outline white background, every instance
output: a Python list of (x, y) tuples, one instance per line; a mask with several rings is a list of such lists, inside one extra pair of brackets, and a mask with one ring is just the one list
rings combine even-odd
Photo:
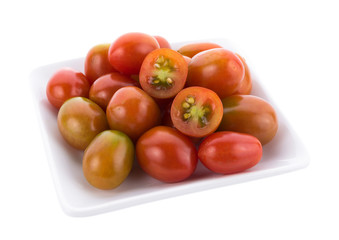
[[(1, 117), (0, 132), (1, 139), (0, 192), (0, 239), (193, 239), (339, 239), (339, 206), (339, 138), (338, 97), (339, 83), (339, 46), (339, 8), (335, 5), (336, 1), (172, 1), (94, 1), (90, 3), (83, 1), (0, 1), (0, 90)], [(28, 75), (35, 68), (42, 65), (84, 56), (91, 47), (99, 43), (111, 42), (120, 35), (133, 30), (166, 37), (170, 42), (211, 38), (227, 38), (243, 49), (255, 69), (286, 117), (290, 121), (309, 151), (311, 162), (307, 168), (295, 172), (245, 183), (196, 193), (149, 203), (122, 210), (85, 218), (73, 218), (64, 214), (58, 202), (46, 158), (28, 83)]]

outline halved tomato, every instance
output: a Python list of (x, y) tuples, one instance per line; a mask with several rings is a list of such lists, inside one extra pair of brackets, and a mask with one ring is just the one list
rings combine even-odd
[(214, 132), (218, 127), (221, 121), (223, 112), (223, 108), (222, 103), (220, 99), (216, 93), (209, 89), (201, 87), (190, 87), (184, 89), (177, 94), (173, 101), (171, 108), (171, 118), (174, 126), (181, 132), (189, 136), (198, 138), (206, 136)]
[(188, 70), (188, 65), (186, 61), (182, 55), (175, 51), (170, 49), (164, 48), (153, 50), (149, 55), (147, 55), (143, 62), (140, 70), (139, 77), (140, 84), (144, 91), (148, 93), (150, 96), (161, 99), (174, 97), (184, 86), (186, 81)]

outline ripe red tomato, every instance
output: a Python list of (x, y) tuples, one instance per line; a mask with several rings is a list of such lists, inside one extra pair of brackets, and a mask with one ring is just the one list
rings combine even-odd
[(96, 135), (105, 130), (109, 128), (108, 125), (105, 113), (99, 106), (92, 101), (86, 98), (80, 97), (75, 97), (66, 101), (61, 107), (58, 113), (57, 119), (58, 125), (59, 130), (64, 139), (72, 146), (78, 149), (83, 150), (86, 148)]
[(215, 92), (206, 88), (198, 87), (190, 87), (184, 89), (177, 94), (173, 101), (171, 108), (171, 118), (174, 125), (178, 130), (186, 135), (199, 138), (206, 136), (214, 132), (218, 127), (222, 118), (222, 103), (220, 99)]
[(111, 129), (121, 131), (125, 133), (134, 141), (145, 132), (151, 128), (159, 124), (161, 119), (160, 110), (158, 106), (154, 100), (141, 89), (137, 87), (131, 86), (121, 88), (115, 92), (108, 105), (106, 111), (108, 122)]
[(115, 70), (113, 66), (109, 63), (108, 58), (108, 52), (110, 45), (111, 44), (99, 44), (90, 49), (86, 57), (84, 67), (84, 71), (86, 76), (90, 83), (91, 85), (99, 77), (109, 73), (115, 72), (118, 70)]
[(113, 189), (120, 185), (127, 177), (132, 169), (134, 158), (134, 147), (132, 142), (127, 135), (121, 132), (112, 130), (106, 130), (96, 136), (86, 149), (84, 153), (82, 165), (84, 175), (88, 182), (93, 186), (100, 189)]
[(187, 86), (199, 86), (203, 87), (208, 88), (216, 92), (220, 98), (226, 97), (235, 93), (244, 77), (245, 73), (244, 66), (240, 59), (232, 52), (222, 48), (217, 48), (201, 52), (193, 57), (188, 67)]
[(104, 75), (98, 78), (93, 84), (90, 89), (89, 94), (89, 98), (100, 106), (104, 110), (106, 110), (106, 108), (111, 98), (116, 91), (121, 88), (127, 86), (136, 86), (138, 85), (136, 81), (127, 77), (127, 76), (121, 74), (117, 72), (113, 73), (112, 73)]
[(232, 131), (250, 134), (258, 138), (263, 146), (267, 143), (272, 140), (276, 133), (278, 129), (278, 122), (276, 114), (274, 108), (266, 101), (256, 96), (248, 95), (235, 95), (222, 99), (223, 106), (223, 117), (218, 130), (221, 131)]
[(203, 140), (199, 147), (198, 154), (199, 159), (207, 168), (214, 172), (224, 174), (228, 174), (240, 172), (250, 168), (256, 165), (260, 160), (262, 156), (262, 147), (260, 141), (256, 138), (251, 135), (233, 132), (218, 132), (214, 133)]
[(140, 68), (145, 57), (152, 51), (159, 48), (159, 44), (155, 38), (149, 35), (142, 33), (128, 33), (121, 36), (112, 43), (109, 49), (108, 55), (108, 59), (111, 65), (120, 72), (126, 75), (139, 74)]
[(182, 181), (192, 175), (197, 165), (197, 153), (194, 144), (184, 135), (171, 127), (159, 126), (149, 130), (140, 137), (136, 145), (136, 153), (139, 164), (144, 171), (154, 178), (164, 182), (170, 183)]
[(157, 41), (161, 49), (162, 48), (167, 48), (171, 49), (171, 47), (168, 41), (164, 38), (160, 36), (153, 36)]
[(240, 54), (236, 54), (242, 62), (244, 66), (245, 72), (244, 78), (243, 79), (239, 85), (238, 89), (237, 90), (234, 94), (237, 94), (242, 95), (240, 94), (246, 95), (250, 94), (252, 89), (252, 80), (249, 68), (244, 58), (239, 55)]
[(181, 54), (191, 58), (197, 54), (203, 51), (216, 48), (223, 48), (219, 45), (214, 43), (204, 42), (200, 42), (202, 43), (195, 43), (187, 44), (178, 49), (178, 52), (181, 53)]
[(184, 58), (187, 64), (189, 64), (191, 62), (191, 58), (183, 55)]
[(184, 86), (187, 78), (188, 67), (186, 62), (182, 55), (175, 51), (170, 49), (165, 48), (161, 48), (153, 51), (147, 55), (142, 64), (139, 75), (139, 81), (141, 86), (145, 92), (147, 92), (150, 96), (161, 99), (174, 97)]
[(63, 68), (58, 71), (52, 76), (48, 82), (46, 89), (46, 94), (49, 101), (53, 106), (59, 109), (64, 102), (70, 98), (75, 97), (88, 97), (90, 85), (85, 75), (80, 72), (74, 70), (69, 68)]

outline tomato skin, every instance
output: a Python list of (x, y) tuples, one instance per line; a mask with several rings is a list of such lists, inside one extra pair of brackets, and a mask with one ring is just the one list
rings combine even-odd
[(134, 141), (145, 132), (156, 125), (160, 124), (161, 119), (161, 115), (160, 110), (158, 106), (154, 100), (141, 89), (137, 87), (131, 86), (127, 86), (129, 87), (124, 87), (115, 92), (108, 105), (106, 111), (107, 118), (110, 128), (112, 129), (121, 131), (125, 133)]
[(189, 64), (191, 62), (191, 58), (183, 55), (184, 58), (187, 64)]
[(216, 48), (223, 48), (219, 45), (214, 43), (204, 42), (200, 42), (202, 43), (195, 43), (187, 44), (183, 46), (178, 49), (178, 52), (185, 56), (192, 58), (192, 57), (201, 52), (204, 51)]
[(221, 48), (217, 48), (202, 52), (194, 56), (188, 66), (188, 73), (186, 85), (189, 86), (199, 86), (203, 87), (208, 88), (216, 92), (220, 98), (223, 98), (231, 95), (235, 93), (244, 77), (245, 73), (244, 66), (240, 59), (232, 52), (228, 50)]
[(90, 83), (91, 86), (95, 80), (101, 76), (102, 76), (109, 73), (116, 72), (118, 71), (109, 63), (108, 58), (108, 52), (110, 45), (111, 44), (100, 44), (95, 46), (90, 49), (86, 56), (84, 67), (84, 71), (86, 76)]
[(89, 183), (93, 186), (100, 189), (113, 189), (119, 186), (127, 177), (132, 169), (134, 158), (134, 145), (127, 135), (121, 132), (112, 130), (106, 130), (97, 135), (85, 150), (82, 163), (84, 176)]
[(74, 70), (70, 68), (63, 68), (56, 72), (50, 79), (47, 84), (46, 90), (46, 94), (49, 102), (55, 107), (59, 109), (64, 102), (69, 99), (73, 97), (88, 97), (90, 85), (85, 75), (80, 72)]
[(244, 78), (243, 79), (239, 85), (238, 89), (237, 90), (234, 94), (247, 95), (251, 93), (252, 87), (252, 80), (249, 68), (244, 58), (240, 56), (240, 55), (236, 53), (236, 54), (242, 62), (244, 66), (245, 72)]
[(246, 134), (239, 133), (226, 131), (214, 133), (203, 140), (199, 147), (198, 154), (200, 161), (209, 169), (214, 172), (224, 174), (230, 174), (240, 172), (250, 168), (254, 166), (261, 160), (262, 154), (262, 146), (259, 140), (253, 136)]
[[(188, 66), (185, 60), (182, 55), (173, 50), (165, 48), (161, 48), (153, 51), (146, 56), (142, 64), (139, 75), (139, 81), (142, 88), (146, 92), (151, 96), (157, 98), (163, 99), (170, 98), (174, 97), (185, 85), (188, 71)], [(167, 62), (165, 67), (163, 62), (159, 62), (160, 56)], [(153, 82), (154, 76), (160, 83), (158, 85)], [(167, 85), (166, 79), (171, 79), (172, 83), (169, 85)], [(155, 67), (158, 64), (159, 68)]]
[[(179, 92), (174, 99), (171, 108), (171, 119), (176, 129), (188, 136), (198, 138), (204, 137), (214, 132), (218, 127), (221, 121), (222, 117), (222, 103), (220, 99), (215, 92), (209, 89), (201, 87), (188, 87)], [(205, 126), (201, 126), (199, 120), (196, 116), (191, 119), (185, 120), (183, 119), (184, 115), (188, 110), (182, 107), (187, 97), (192, 97), (196, 99), (194, 105), (198, 107), (198, 112), (207, 106), (208, 110), (206, 117), (207, 122)]]
[(90, 89), (89, 94), (89, 98), (96, 103), (104, 110), (106, 110), (106, 108), (111, 98), (115, 92), (119, 89), (123, 87), (130, 86), (137, 86), (138, 84), (136, 81), (128, 77), (117, 72), (113, 73), (112, 73), (104, 75), (98, 78), (93, 84)]
[(160, 48), (158, 43), (155, 38), (147, 34), (141, 33), (131, 32), (133, 33), (128, 33), (121, 36), (112, 43), (109, 49), (108, 55), (108, 59), (111, 65), (120, 72), (126, 75), (139, 74), (140, 68), (144, 59), (148, 53), (156, 49)]
[(86, 98), (80, 97), (75, 97), (66, 101), (61, 107), (58, 113), (57, 120), (59, 130), (64, 139), (72, 146), (77, 149), (84, 150), (98, 133), (108, 129), (108, 124), (106, 118), (105, 112), (96, 104), (92, 101)]
[(223, 117), (219, 127), (217, 131), (232, 131), (250, 134), (258, 138), (263, 145), (271, 141), (274, 137), (278, 129), (278, 120), (274, 109), (268, 102), (263, 99), (256, 96), (248, 95), (234, 95), (223, 99), (222, 101), (223, 105)]
[(167, 48), (171, 49), (171, 47), (169, 43), (164, 37), (158, 36), (153, 36), (157, 41), (161, 49), (162, 48)]
[(136, 152), (138, 163), (144, 171), (154, 178), (167, 183), (172, 183), (182, 181), (192, 175), (196, 167), (198, 161), (196, 148), (192, 142), (184, 135), (178, 131), (172, 128), (163, 126), (159, 126), (149, 130), (140, 137), (136, 145)]

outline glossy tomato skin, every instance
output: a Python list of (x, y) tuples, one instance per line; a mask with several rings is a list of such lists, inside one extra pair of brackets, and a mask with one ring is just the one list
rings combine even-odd
[(104, 110), (106, 110), (106, 108), (111, 98), (115, 92), (119, 89), (123, 87), (130, 86), (136, 86), (138, 85), (136, 81), (128, 77), (117, 72), (113, 72), (115, 73), (110, 73), (102, 76), (97, 79), (93, 84), (90, 89), (89, 94), (89, 98), (96, 103)]
[(204, 51), (216, 48), (223, 48), (219, 45), (214, 43), (206, 42), (203, 42), (199, 43), (193, 43), (187, 44), (183, 46), (178, 49), (178, 52), (187, 57), (191, 58), (197, 54), (203, 51)]
[(82, 163), (84, 176), (91, 185), (97, 188), (106, 190), (109, 189), (113, 189), (119, 186), (127, 177), (132, 169), (134, 158), (134, 145), (127, 135), (121, 132), (112, 130), (106, 130), (97, 135), (85, 150)]
[(223, 98), (231, 95), (235, 93), (244, 77), (245, 73), (244, 66), (241, 60), (232, 52), (228, 50), (221, 48), (218, 48), (204, 51), (194, 56), (188, 66), (187, 86), (199, 86), (203, 87), (208, 88), (216, 92), (220, 98)]
[(153, 36), (157, 41), (161, 49), (162, 48), (167, 48), (171, 49), (171, 47), (169, 43), (164, 37), (160, 36)]
[(188, 87), (190, 88), (185, 88), (176, 95), (171, 106), (171, 119), (176, 129), (188, 136), (198, 138), (204, 137), (214, 132), (218, 127), (221, 121), (222, 117), (222, 113), (223, 109), (221, 100), (216, 93), (209, 89), (201, 87)]
[(91, 86), (95, 80), (99, 78), (99, 77), (109, 73), (115, 72), (118, 70), (115, 70), (113, 66), (109, 63), (108, 58), (108, 52), (110, 45), (111, 44), (100, 44), (95, 46), (90, 49), (86, 56), (84, 67), (84, 71), (86, 76), (90, 83)]
[(86, 77), (83, 73), (76, 71), (70, 68), (63, 68), (56, 72), (49, 80), (47, 84), (46, 90), (46, 94), (49, 102), (55, 107), (59, 109), (64, 102), (69, 99), (73, 97), (88, 97), (90, 85)]
[(193, 143), (184, 135), (178, 131), (172, 128), (163, 126), (159, 126), (149, 130), (140, 137), (136, 145), (136, 152), (138, 163), (144, 171), (154, 178), (164, 182), (171, 183), (182, 181), (192, 175), (196, 167), (198, 159), (197, 158), (197, 152)]
[(250, 168), (256, 165), (261, 160), (262, 154), (262, 146), (259, 140), (253, 136), (246, 134), (227, 131), (214, 133), (203, 140), (199, 147), (198, 156), (201, 162), (209, 169), (214, 172), (224, 174), (230, 174), (240, 172)]
[(154, 100), (141, 89), (137, 87), (131, 86), (127, 86), (129, 87), (124, 87), (115, 92), (108, 105), (106, 111), (108, 122), (111, 129), (118, 130), (126, 133), (134, 142), (145, 132), (156, 125), (160, 124), (161, 119), (161, 115), (160, 110), (158, 106)]
[(250, 134), (258, 138), (263, 145), (271, 141), (274, 137), (278, 129), (278, 121), (276, 113), (273, 107), (265, 100), (256, 96), (248, 95), (234, 95), (223, 99), (222, 101), (223, 105), (223, 117), (219, 127), (218, 131), (232, 131)]
[(108, 55), (108, 59), (111, 65), (120, 72), (126, 75), (139, 74), (140, 68), (145, 57), (152, 51), (159, 48), (159, 44), (155, 38), (147, 34), (141, 33), (131, 32), (133, 33), (128, 33), (121, 36), (112, 43), (109, 49)]
[(188, 66), (185, 60), (182, 55), (175, 51), (167, 48), (161, 48), (153, 51), (146, 56), (142, 64), (139, 75), (139, 80), (140, 84), (144, 91), (148, 93), (150, 96), (161, 99), (171, 98), (175, 96), (185, 85), (188, 71)]
[(64, 139), (72, 146), (77, 149), (84, 150), (89, 144), (97, 134), (109, 128), (108, 125), (105, 113), (99, 106), (92, 101), (86, 98), (80, 97), (75, 97), (66, 101), (61, 107), (58, 113), (57, 120), (59, 130)]
[(252, 79), (250, 71), (248, 66), (244, 58), (240, 56), (240, 55), (236, 53), (236, 54), (242, 62), (244, 66), (245, 74), (243, 80), (241, 81), (237, 90), (234, 94), (234, 95), (238, 94), (243, 95), (247, 95), (251, 93), (252, 87)]

